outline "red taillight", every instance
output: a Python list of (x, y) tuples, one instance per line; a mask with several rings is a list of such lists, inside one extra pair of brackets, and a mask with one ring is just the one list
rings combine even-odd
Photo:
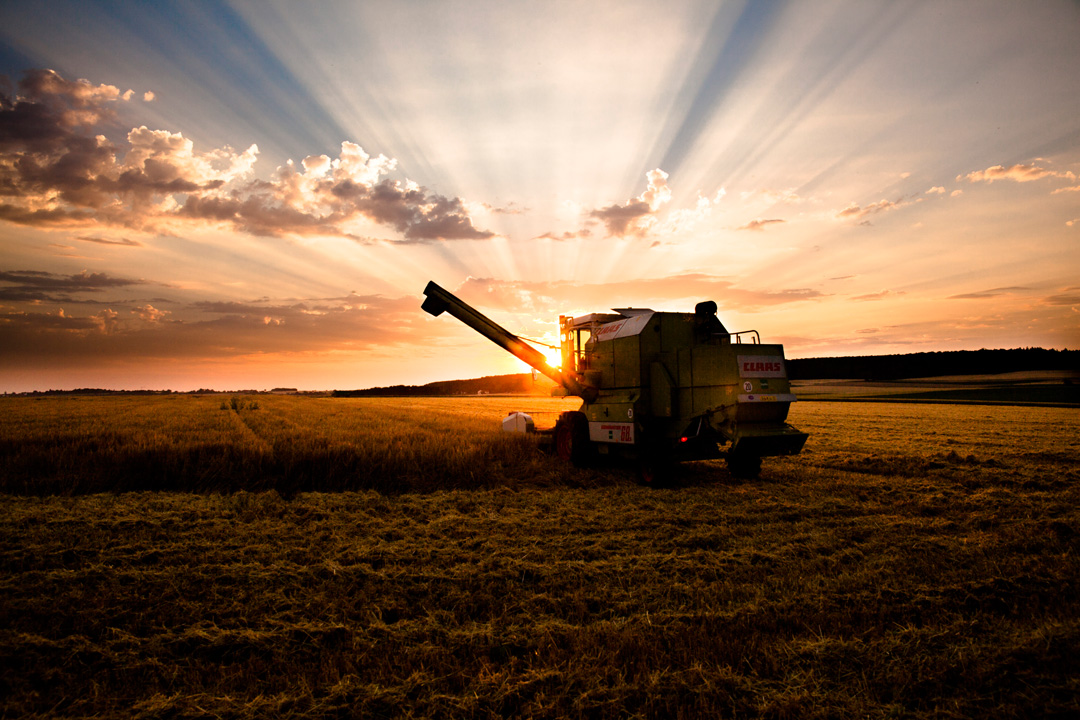
[(688, 442), (689, 438), (684, 436), (680, 438), (680, 442), (684, 443), (687, 442)]

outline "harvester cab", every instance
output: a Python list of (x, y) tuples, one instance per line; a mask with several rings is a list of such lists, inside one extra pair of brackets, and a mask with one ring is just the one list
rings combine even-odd
[(714, 301), (699, 303), (692, 314), (627, 308), (577, 317), (560, 316), (561, 368), (550, 367), (543, 354), (431, 281), (426, 288), (423, 309), (436, 316), (446, 311), (556, 382), (555, 394), (582, 397), (580, 410), (561, 413), (553, 432), (558, 455), (584, 467), (603, 455), (625, 455), (636, 459), (645, 480), (657, 479), (673, 462), (724, 457), (735, 477), (757, 477), (762, 457), (799, 454), (808, 436), (785, 422), (793, 401), (782, 345), (761, 343), (758, 331), (729, 332), (718, 318)]

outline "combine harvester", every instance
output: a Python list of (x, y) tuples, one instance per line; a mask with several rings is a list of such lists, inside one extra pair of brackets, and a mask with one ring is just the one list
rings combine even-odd
[[(445, 311), (557, 383), (552, 395), (577, 396), (584, 400), (580, 410), (561, 413), (553, 431), (557, 455), (579, 466), (588, 466), (601, 455), (624, 455), (636, 460), (643, 480), (651, 483), (662, 479), (675, 462), (725, 457), (732, 475), (742, 478), (758, 477), (762, 457), (799, 454), (808, 436), (785, 422), (794, 398), (787, 377), (782, 344), (761, 344), (758, 331), (728, 332), (717, 317), (715, 301), (698, 303), (693, 313), (657, 312), (641, 309), (622, 309), (578, 317), (560, 316), (561, 368), (552, 367), (541, 352), (431, 281), (421, 308), (436, 317)], [(530, 419), (515, 412), (503, 426), (523, 430), (533, 427)]]

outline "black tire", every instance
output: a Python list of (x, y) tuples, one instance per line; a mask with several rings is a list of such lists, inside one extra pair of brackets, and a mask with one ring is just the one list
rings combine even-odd
[(669, 486), (673, 481), (675, 470), (675, 464), (668, 458), (662, 456), (646, 455), (638, 460), (637, 477), (640, 484), (645, 486), (657, 488)]
[(639, 454), (637, 462), (637, 477), (640, 484), (652, 487), (663, 487), (671, 484), (675, 474), (675, 463), (671, 454), (670, 448), (666, 447), (658, 429), (646, 426), (639, 440)]
[(560, 458), (578, 467), (587, 467), (591, 462), (593, 451), (592, 443), (589, 438), (588, 421), (584, 414), (580, 412), (566, 412), (561, 414), (556, 424), (555, 433), (556, 452)]
[(744, 479), (754, 479), (758, 478), (761, 468), (761, 459), (759, 456), (742, 453), (728, 453), (727, 460), (729, 471), (735, 478)]

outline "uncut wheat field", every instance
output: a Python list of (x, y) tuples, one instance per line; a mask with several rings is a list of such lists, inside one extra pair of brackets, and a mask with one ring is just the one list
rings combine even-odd
[(860, 403), (796, 403), (789, 420), (811, 436), (799, 457), (766, 460), (760, 479), (736, 481), (721, 462), (688, 463), (670, 488), (638, 487), (632, 468), (610, 465), (586, 471), (567, 467), (523, 437), (501, 435), (498, 421), (511, 409), (531, 410), (542, 426), (573, 401), (534, 398), (390, 399), (162, 395), (144, 397), (0, 397), (0, 717), (83, 718), (497, 718), (1074, 718), (1080, 712), (1080, 410), (1057, 408)]

